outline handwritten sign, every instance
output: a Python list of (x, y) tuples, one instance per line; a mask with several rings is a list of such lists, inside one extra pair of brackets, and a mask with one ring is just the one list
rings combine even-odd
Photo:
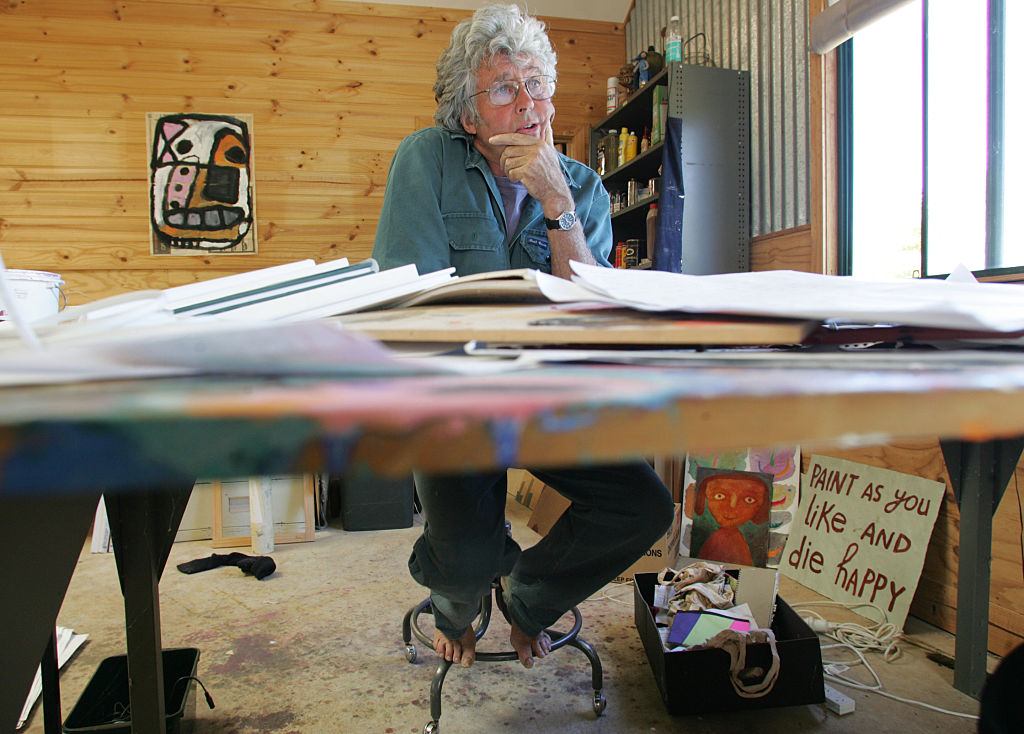
[(944, 485), (940, 482), (834, 458), (812, 455), (807, 472), (801, 476), (801, 502), (778, 569), (791, 578), (836, 601), (848, 603), (871, 603), (883, 610), (889, 622), (902, 629), (920, 576), (928, 541), (944, 495)]

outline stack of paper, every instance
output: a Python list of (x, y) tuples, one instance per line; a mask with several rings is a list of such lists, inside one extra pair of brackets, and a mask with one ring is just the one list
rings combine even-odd
[(439, 370), (398, 358), (383, 346), (360, 333), (346, 331), (323, 317), (379, 306), (453, 279), (453, 268), (421, 276), (413, 264), (381, 272), (373, 259), (352, 266), (346, 258), (318, 265), (308, 260), (223, 277), (159, 291), (134, 292), (70, 308), (32, 324), (38, 339), (27, 343), (8, 322), (0, 323), (0, 384), (11, 385), (216, 373), (408, 374)]
[(176, 288), (164, 292), (175, 316), (215, 316), (236, 321), (286, 321), (307, 320), (342, 314), (390, 302), (397, 298), (421, 291), (453, 279), (453, 268), (421, 276), (412, 264), (380, 272), (376, 261), (370, 259), (351, 266), (346, 258), (293, 271), (289, 270), (272, 273), (263, 270)]
[(538, 286), (549, 299), (556, 302), (598, 300), (643, 310), (773, 317), (856, 324), (899, 324), (935, 328), (983, 330), (1004, 333), (1024, 330), (1024, 288), (1016, 284), (963, 282), (957, 280), (909, 279), (886, 281), (866, 281), (847, 276), (834, 276), (792, 271), (771, 271), (702, 275), (690, 275), (647, 270), (610, 269), (573, 262), (574, 277), (572, 282), (539, 273)]
[(413, 264), (381, 272), (375, 260), (369, 259), (353, 265), (343, 258), (319, 264), (306, 260), (212, 279), (157, 291), (137, 291), (67, 308), (55, 315), (34, 322), (33, 326), (42, 337), (74, 338), (112, 329), (143, 326), (154, 327), (181, 320), (202, 317), (234, 322), (254, 322), (311, 320), (381, 305), (454, 279), (453, 268), (422, 276)]

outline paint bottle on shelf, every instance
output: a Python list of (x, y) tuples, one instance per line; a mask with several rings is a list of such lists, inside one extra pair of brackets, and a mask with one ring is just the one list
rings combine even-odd
[(639, 264), (640, 239), (633, 239), (627, 239), (623, 248), (622, 263), (622, 268), (636, 268)]
[(638, 139), (636, 133), (630, 130), (626, 144), (626, 155), (625, 160), (628, 161), (636, 157), (638, 150)]
[(617, 165), (620, 166), (624, 164), (627, 160), (625, 156), (626, 152), (626, 146), (628, 138), (628, 131), (626, 127), (622, 127), (618, 140), (618, 146)]
[(658, 207), (657, 203), (652, 203), (649, 208), (646, 218), (646, 258), (653, 263), (657, 229), (657, 225)]

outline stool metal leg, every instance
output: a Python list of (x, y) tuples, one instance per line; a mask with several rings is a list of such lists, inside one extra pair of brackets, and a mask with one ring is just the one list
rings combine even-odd
[[(564, 633), (550, 629), (546, 631), (552, 638), (552, 651), (569, 644), (584, 653), (590, 664), (594, 694), (593, 709), (598, 717), (605, 711), (607, 701), (603, 691), (603, 668), (599, 657), (593, 647), (578, 636), (582, 623), (582, 616), (577, 608), (572, 608), (574, 625), (568, 632)], [(416, 659), (416, 649), (412, 642), (413, 637), (426, 645), (432, 646), (433, 642), (419, 626), (417, 617), (424, 613), (433, 614), (429, 598), (408, 610), (403, 620), (402, 631), (407, 660), (412, 664)], [(442, 704), (442, 686), (452, 663), (441, 659), (432, 680), (430, 697), (431, 719), (423, 728), (423, 734), (438, 734), (440, 730), (440, 720)], [(474, 624), (475, 636), (477, 640), (482, 638), (489, 624), (492, 610), (492, 602), (489, 594), (481, 599), (480, 612)], [(519, 656), (513, 651), (499, 652), (477, 652), (476, 662), (517, 661)], [(501, 589), (495, 584), (494, 594), (501, 594)]]
[[(406, 660), (413, 664), (417, 658), (417, 650), (412, 642), (413, 636), (424, 645), (432, 646), (433, 642), (419, 626), (418, 617), (424, 613), (433, 614), (432, 607), (429, 598), (408, 610), (403, 619), (403, 639), (406, 649)], [(442, 707), (442, 690), (445, 678), (452, 665), (450, 661), (440, 659), (431, 684), (430, 702), (432, 719), (423, 727), (422, 734), (438, 734), (440, 727), (439, 721)], [(485, 633), (489, 625), (492, 611), (491, 596), (486, 596), (481, 599), (479, 614), (474, 621), (474, 635), (478, 641)]]
[(603, 685), (603, 670), (601, 662), (594, 648), (588, 643), (578, 637), (574, 637), (567, 643), (578, 649), (584, 653), (590, 662), (592, 673), (592, 684), (594, 692), (593, 708), (597, 716), (601, 716), (606, 708), (607, 701), (605, 696), (602, 691)]
[(430, 702), (432, 719), (423, 729), (423, 734), (436, 734), (439, 730), (439, 720), (441, 716), (441, 708), (442, 704), (441, 700), (443, 683), (447, 673), (452, 666), (452, 662), (442, 659), (440, 660), (431, 684)]
[(417, 658), (417, 649), (412, 642), (414, 632), (416, 633), (416, 637), (426, 644), (426, 640), (420, 631), (416, 623), (416, 619), (420, 613), (432, 613), (430, 598), (413, 607), (404, 615), (402, 626), (402, 634), (405, 647), (405, 654), (406, 658), (409, 663), (414, 663)]

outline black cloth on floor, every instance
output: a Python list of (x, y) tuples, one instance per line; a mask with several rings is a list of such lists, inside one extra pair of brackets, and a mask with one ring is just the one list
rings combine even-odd
[(273, 559), (268, 556), (258, 556), (254, 557), (245, 557), (239, 560), (236, 565), (247, 574), (255, 576), (258, 579), (262, 579), (275, 571), (276, 565)]
[(276, 571), (276, 563), (268, 556), (249, 556), (236, 552), (228, 554), (213, 554), (207, 558), (198, 559), (178, 564), (177, 568), (181, 573), (191, 574), (222, 566), (231, 565), (236, 566), (249, 575), (253, 575), (258, 579), (262, 579)]

